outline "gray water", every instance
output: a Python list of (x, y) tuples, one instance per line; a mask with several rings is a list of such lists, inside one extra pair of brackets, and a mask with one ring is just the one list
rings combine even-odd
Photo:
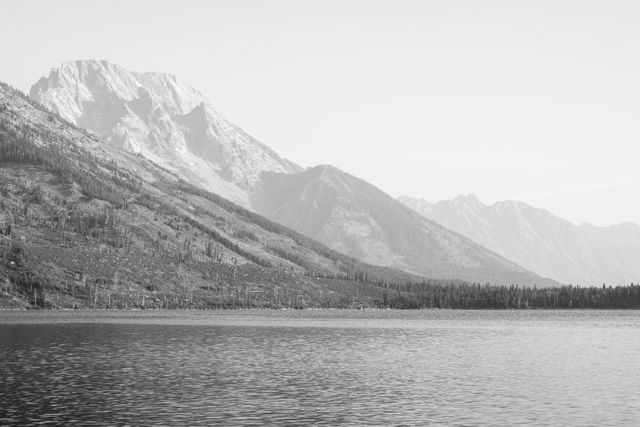
[(426, 425), (637, 425), (640, 421), (640, 312), (636, 311), (395, 311), (249, 312), (207, 313), (0, 313), (0, 424), (105, 425)]

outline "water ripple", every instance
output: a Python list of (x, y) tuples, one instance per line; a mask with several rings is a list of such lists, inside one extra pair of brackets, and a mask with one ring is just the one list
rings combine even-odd
[(631, 425), (640, 418), (640, 325), (636, 319), (607, 317), (605, 324), (588, 322), (579, 316), (563, 315), (555, 319), (537, 319), (531, 312), (505, 320), (500, 312), (488, 321), (465, 311), (430, 319), (421, 327), (415, 318), (406, 320), (411, 327), (380, 325), (378, 319), (358, 319), (359, 327), (341, 327), (339, 320), (332, 327), (300, 326), (295, 319), (264, 327), (253, 325), (111, 323), (103, 324), (0, 325), (0, 424), (69, 425), (367, 425)]

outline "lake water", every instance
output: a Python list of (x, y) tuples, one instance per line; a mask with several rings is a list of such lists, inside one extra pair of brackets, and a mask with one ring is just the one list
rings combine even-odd
[(81, 425), (437, 425), (638, 425), (640, 421), (640, 311), (321, 311), (135, 312), (0, 312), (0, 424)]

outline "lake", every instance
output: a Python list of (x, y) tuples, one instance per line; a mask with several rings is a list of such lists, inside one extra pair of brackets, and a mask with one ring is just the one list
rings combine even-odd
[(640, 311), (467, 311), (323, 310), (287, 311), (247, 310), (243, 311), (188, 312), (112, 311), (48, 312), (0, 311), (0, 424), (79, 425), (451, 425), (633, 425), (640, 419)]

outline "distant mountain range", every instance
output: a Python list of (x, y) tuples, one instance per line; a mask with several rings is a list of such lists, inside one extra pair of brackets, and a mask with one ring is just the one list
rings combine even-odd
[(546, 277), (550, 277), (563, 283), (582, 285), (626, 285), (640, 282), (640, 226), (628, 223), (606, 227), (598, 227), (589, 224), (575, 225), (546, 211), (518, 201), (503, 201), (488, 205), (484, 204), (473, 194), (435, 203), (404, 196), (397, 199), (425, 217), (465, 236), (477, 243), (528, 269)]
[(29, 94), (32, 98), (76, 125), (90, 130), (113, 146), (144, 156), (193, 184), (227, 198), (317, 240), (338, 251), (376, 265), (395, 267), (427, 277), (510, 284), (548, 286), (556, 283), (534, 274), (463, 236), (422, 217), (370, 184), (332, 167), (321, 166), (304, 170), (294, 163), (286, 160), (227, 120), (196, 90), (173, 76), (159, 73), (135, 73), (104, 61), (72, 61), (64, 64), (34, 84)]
[(308, 236), (328, 244), (334, 249), (370, 263), (398, 268), (428, 277), (453, 278), (478, 282), (535, 284), (542, 286), (554, 284), (551, 280), (541, 278), (464, 237), (420, 216), (374, 186), (356, 177), (330, 166), (318, 166), (297, 174), (264, 174), (262, 184), (253, 200), (257, 210), (273, 220), (286, 225)]

